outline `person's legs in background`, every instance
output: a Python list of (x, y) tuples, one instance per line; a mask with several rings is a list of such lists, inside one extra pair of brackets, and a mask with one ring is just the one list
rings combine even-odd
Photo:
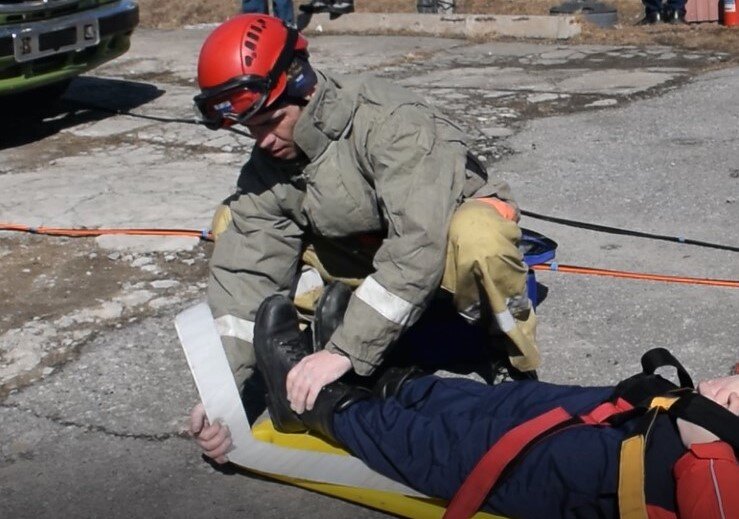
[(668, 0), (664, 8), (662, 15), (662, 20), (671, 24), (682, 24), (686, 23), (685, 20), (686, 11), (685, 6), (685, 0)]
[(267, 0), (242, 0), (242, 13), (257, 13), (268, 14), (268, 7)]
[(656, 24), (655, 23), (661, 22), (662, 10), (661, 0), (641, 0), (645, 8), (645, 17), (637, 24), (642, 25)]
[(273, 0), (273, 14), (285, 22), (289, 24), (294, 24), (294, 13), (293, 4), (292, 0)]

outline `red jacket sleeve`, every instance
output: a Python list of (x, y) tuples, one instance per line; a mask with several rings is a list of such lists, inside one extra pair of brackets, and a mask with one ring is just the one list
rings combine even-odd
[(714, 442), (703, 444), (694, 444), (678, 461), (673, 468), (676, 481), (676, 490), (679, 518), (684, 519), (726, 519), (739, 518), (739, 464), (731, 446), (723, 442)]

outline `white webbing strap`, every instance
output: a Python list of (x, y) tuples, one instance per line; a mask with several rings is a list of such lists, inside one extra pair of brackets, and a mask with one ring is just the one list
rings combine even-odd
[(515, 320), (513, 316), (510, 311), (507, 309), (502, 312), (494, 314), (500, 330), (506, 333), (512, 330), (515, 326)]
[(423, 496), (417, 492), (371, 470), (361, 461), (354, 457), (288, 448), (261, 441), (253, 437), (211, 313), (207, 304), (201, 303), (180, 313), (176, 318), (176, 328), (207, 415), (212, 424), (216, 419), (229, 426), (234, 447), (228, 454), (229, 460), (243, 467), (261, 472), (316, 482), (330, 483), (354, 487), (394, 492), (412, 496)]

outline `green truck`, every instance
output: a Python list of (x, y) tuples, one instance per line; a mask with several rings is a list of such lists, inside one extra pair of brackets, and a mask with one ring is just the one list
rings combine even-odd
[(139, 5), (133, 0), (0, 0), (0, 98), (35, 90), (43, 90), (48, 95), (54, 96), (62, 94), (72, 78), (121, 55), (128, 50), (132, 33), (139, 21)]

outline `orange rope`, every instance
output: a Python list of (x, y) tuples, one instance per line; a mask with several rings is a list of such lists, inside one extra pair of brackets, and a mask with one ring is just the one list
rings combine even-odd
[(727, 280), (666, 275), (629, 272), (625, 271), (555, 264), (547, 263), (531, 267), (536, 270), (547, 271), (554, 271), (577, 274), (600, 276), (604, 276), (631, 279), (657, 281), (675, 283), (702, 285), (739, 288), (739, 281), (733, 280)]
[[(212, 241), (212, 233), (206, 230), (184, 229), (119, 228), (80, 229), (49, 227), (34, 227), (16, 224), (0, 223), (0, 231), (13, 231), (56, 236), (81, 237), (89, 237), (105, 235), (175, 236), (196, 237), (203, 240)], [(547, 263), (533, 266), (533, 269), (541, 271), (554, 271), (577, 274), (599, 276), (605, 276), (630, 279), (713, 286), (735, 288), (739, 288), (739, 281), (642, 273), (568, 265), (562, 265), (554, 263)]]
[(55, 236), (80, 237), (92, 237), (104, 235), (129, 235), (152, 236), (173, 236), (194, 237), (212, 242), (212, 235), (208, 230), (182, 229), (162, 229), (140, 228), (110, 228), (82, 229), (50, 227), (34, 227), (25, 225), (11, 224), (4, 224), (0, 223), (0, 231), (13, 231)]

